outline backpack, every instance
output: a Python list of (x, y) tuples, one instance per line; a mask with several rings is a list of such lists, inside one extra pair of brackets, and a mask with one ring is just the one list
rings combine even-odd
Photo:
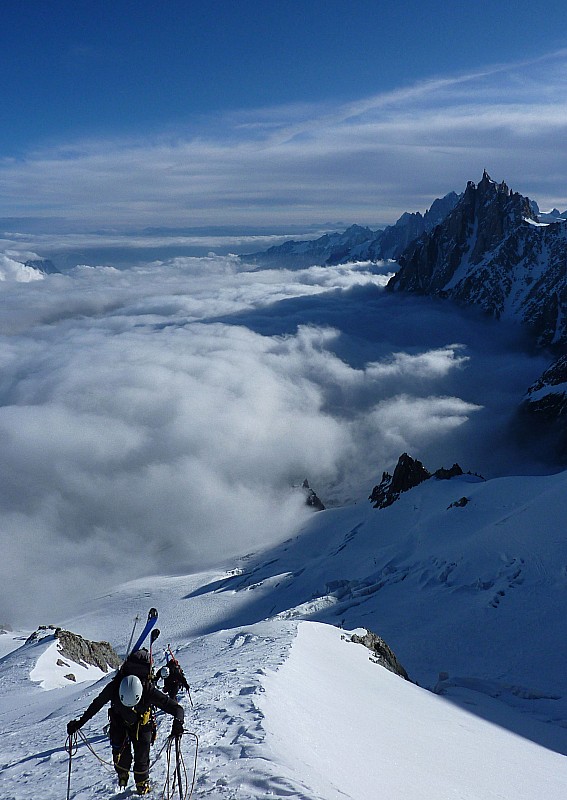
[[(121, 717), (131, 725), (135, 720), (142, 724), (147, 724), (151, 718), (151, 708), (147, 700), (147, 695), (152, 686), (151, 665), (149, 652), (143, 648), (130, 654), (120, 668), (115, 678), (115, 694), (112, 705)], [(123, 678), (133, 675), (140, 679), (143, 689), (142, 698), (135, 711), (124, 707), (120, 702), (118, 696), (118, 689)]]
[(149, 687), (151, 680), (151, 663), (149, 653), (147, 649), (143, 648), (130, 654), (120, 669), (118, 675), (120, 680), (125, 677), (131, 675), (135, 675), (140, 679), (145, 690)]

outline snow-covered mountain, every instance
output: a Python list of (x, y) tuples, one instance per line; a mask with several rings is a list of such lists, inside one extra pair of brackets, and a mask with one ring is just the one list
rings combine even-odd
[[(484, 480), (472, 475), (426, 479), (383, 510), (368, 503), (314, 513), (299, 534), (281, 545), (201, 573), (137, 580), (83, 605), (64, 625), (88, 638), (107, 639), (123, 654), (134, 615), (156, 605), (163, 637), (154, 645), (158, 665), (164, 659), (159, 642), (172, 644), (191, 684), (191, 699), (183, 694), (187, 730), (198, 736), (194, 798), (258, 800), (273, 796), (310, 800), (367, 800), (385, 795), (419, 800), (562, 799), (567, 789), (567, 696), (564, 673), (567, 643), (561, 633), (564, 620), (567, 554), (564, 521), (567, 511), (567, 473), (551, 477)], [(44, 800), (63, 798), (67, 783), (66, 721), (80, 714), (109, 677), (72, 669), (78, 680), (69, 681), (52, 637), (31, 638), (17, 632), (0, 636), (0, 743), (3, 796), (10, 800), (35, 800), (39, 787)], [(81, 742), (72, 765), (71, 798), (82, 800), (113, 795), (115, 778)], [(353, 632), (377, 631), (384, 638), (410, 676), (409, 682), (380, 666), (371, 652), (349, 640)], [(168, 771), (164, 747), (171, 724), (168, 717), (159, 716), (152, 774), (155, 797), (160, 797)], [(96, 754), (108, 762), (111, 752), (102, 731), (107, 718), (103, 711), (83, 729)], [(186, 768), (192, 778), (195, 737), (183, 738)], [(465, 495), (467, 505), (453, 503)]]
[[(400, 270), (389, 280), (388, 290), (423, 294), (450, 299), (462, 305), (477, 306), (492, 317), (515, 320), (530, 332), (538, 346), (565, 353), (567, 345), (567, 222), (558, 214), (541, 215), (554, 221), (542, 222), (536, 205), (526, 197), (510, 190), (504, 182), (497, 184), (485, 171), (478, 185), (470, 182), (456, 206), (436, 228), (413, 242), (399, 257)], [(557, 374), (564, 375), (563, 361), (552, 365), (529, 391), (522, 410), (539, 422), (551, 423), (551, 430), (559, 440), (558, 455), (563, 458), (565, 454), (567, 392), (563, 378), (556, 379)]]
[(314, 265), (331, 265), (355, 261), (377, 261), (389, 259), (396, 259), (411, 242), (425, 232), (431, 230), (442, 221), (455, 205), (459, 198), (453, 191), (444, 197), (436, 200), (424, 214), (418, 212), (404, 213), (394, 225), (376, 231), (355, 224), (342, 233), (329, 233), (315, 240), (303, 241), (289, 241), (262, 252), (241, 256), (244, 261), (264, 267), (282, 267), (296, 269)]
[[(463, 306), (477, 306), (494, 318), (511, 320), (525, 327), (539, 348), (551, 348), (553, 353), (562, 355), (567, 347), (567, 215), (555, 209), (542, 213), (536, 202), (509, 189), (505, 182), (496, 183), (485, 170), (478, 186), (470, 180), (461, 196), (453, 192), (434, 202), (425, 215), (404, 213), (395, 225), (374, 233), (367, 228), (353, 227), (341, 234), (332, 234), (310, 242), (288, 242), (265, 252), (245, 257), (254, 263), (265, 266), (303, 267), (308, 264), (331, 264), (356, 261), (398, 260), (399, 268), (389, 281), (388, 290), (449, 299)], [(546, 423), (549, 429), (559, 440), (558, 455), (564, 459), (566, 430), (564, 409), (567, 405), (567, 393), (552, 376), (563, 367), (553, 364), (537, 382), (537, 403), (533, 402), (533, 389), (529, 390), (522, 407), (523, 414)]]
[(556, 451), (562, 459), (567, 459), (567, 355), (563, 355), (552, 364), (528, 390), (521, 407), (521, 414), (527, 422), (532, 436), (553, 436), (549, 448)]
[(541, 223), (534, 212), (529, 199), (508, 189), (505, 183), (495, 183), (486, 172), (478, 185), (469, 182), (463, 196), (443, 222), (410, 245), (399, 258), (400, 268), (388, 286), (393, 291), (415, 292), (448, 298), (465, 305), (478, 305), (491, 316), (517, 319), (531, 331), (541, 346), (567, 345), (567, 317), (563, 314), (567, 303), (567, 228), (562, 219), (552, 223)]
[[(191, 684), (191, 698), (183, 695), (188, 733), (182, 744), (190, 783), (195, 762), (194, 798), (228, 800), (374, 800), (384, 796), (424, 800), (563, 800), (567, 789), (567, 642), (562, 634), (567, 599), (567, 471), (554, 474), (549, 462), (524, 459), (510, 433), (513, 409), (531, 382), (523, 407), (531, 419), (565, 417), (565, 355), (536, 381), (545, 364), (541, 349), (525, 353), (525, 340), (514, 320), (530, 326), (542, 347), (564, 348), (563, 324), (547, 310), (563, 308), (561, 246), (564, 222), (543, 225), (535, 205), (487, 176), (423, 215), (406, 215), (380, 235), (375, 254), (389, 258), (403, 243), (405, 264), (386, 294), (387, 277), (365, 263), (333, 265), (329, 259), (372, 258), (368, 228), (320, 245), (325, 268), (258, 270), (233, 257), (152, 263), (130, 271), (83, 266), (64, 276), (23, 283), (20, 276), (41, 274), (33, 267), (4, 262), (20, 278), (3, 281), (0, 427), (3, 435), (0, 528), (3, 534), (3, 607), (32, 616), (41, 633), (19, 630), (0, 633), (0, 780), (2, 800), (58, 800), (67, 788), (66, 721), (79, 715), (109, 679), (107, 662), (91, 664), (62, 646), (62, 630), (110, 645), (123, 656), (135, 616), (154, 606), (160, 610), (158, 645), (172, 644)], [(72, 761), (71, 800), (130, 797), (81, 741)], [(152, 771), (155, 798), (162, 797), (168, 768), (165, 750), (171, 720), (160, 715)], [(83, 728), (89, 743), (105, 762), (110, 758), (103, 711)], [(381, 636), (391, 671), (356, 639), (376, 641)], [(462, 312), (455, 303), (479, 306), (502, 322)], [(318, 493), (308, 483), (289, 491), (307, 473)]]

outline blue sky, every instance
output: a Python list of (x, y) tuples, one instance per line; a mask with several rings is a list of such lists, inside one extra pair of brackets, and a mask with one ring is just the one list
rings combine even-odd
[(116, 0), (111, 4), (84, 0), (2, 3), (0, 42), (1, 93), (4, 122), (0, 129), (0, 218), (55, 218), (72, 227), (300, 224), (336, 220), (374, 224), (392, 222), (403, 210), (422, 210), (437, 196), (463, 188), (467, 179), (479, 180), (483, 169), (543, 204), (567, 207), (567, 156), (563, 153), (567, 122), (567, 3), (553, 0), (540, 7), (530, 2), (462, 4), (433, 1), (396, 3), (327, 0), (158, 2)]

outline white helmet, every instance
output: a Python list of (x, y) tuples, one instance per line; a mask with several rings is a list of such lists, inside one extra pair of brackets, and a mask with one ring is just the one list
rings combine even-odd
[(132, 675), (130, 675), (123, 678), (120, 684), (119, 693), (120, 701), (124, 706), (132, 708), (137, 705), (141, 699), (143, 692), (143, 687), (139, 677)]

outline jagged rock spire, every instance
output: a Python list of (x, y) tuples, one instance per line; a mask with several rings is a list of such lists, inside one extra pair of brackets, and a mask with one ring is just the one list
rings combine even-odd
[(537, 216), (537, 208), (528, 198), (510, 190), (504, 181), (498, 185), (485, 170), (478, 186), (471, 181), (456, 206), (440, 225), (411, 244), (399, 258), (400, 269), (388, 284), (389, 291), (404, 291), (450, 298), (463, 305), (477, 305), (489, 314), (498, 318), (505, 314), (528, 325), (541, 345), (567, 343), (567, 316), (560, 311), (567, 306), (567, 277), (564, 270), (567, 257), (567, 225), (560, 221), (541, 226)]

